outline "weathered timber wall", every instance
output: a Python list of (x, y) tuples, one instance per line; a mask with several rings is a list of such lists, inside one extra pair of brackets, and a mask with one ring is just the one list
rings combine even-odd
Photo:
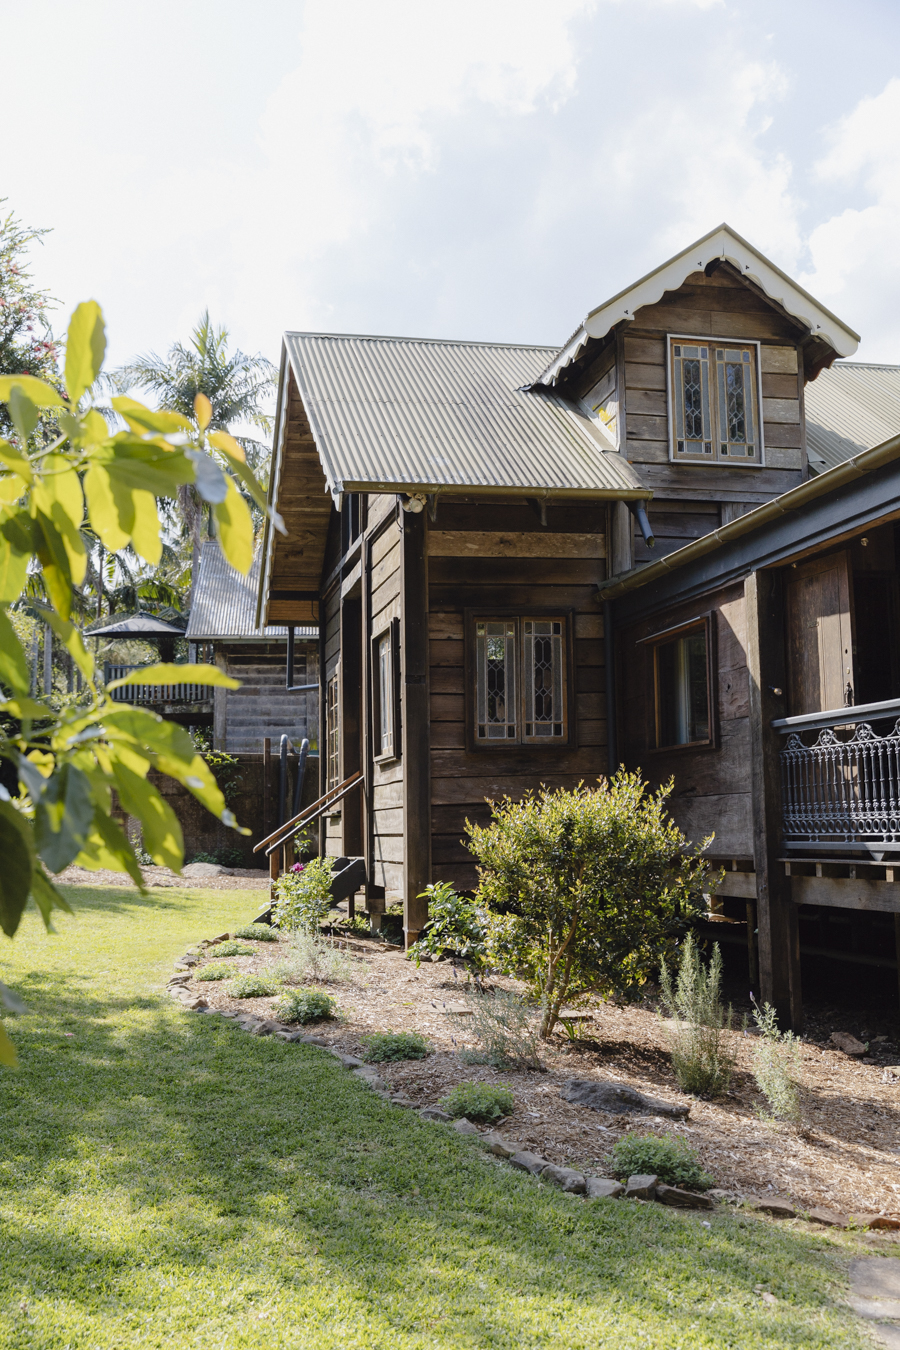
[[(305, 735), (316, 745), (318, 725), (318, 692), (290, 693), (286, 688), (286, 644), (262, 644), (216, 644), (216, 664), (243, 684), (239, 690), (215, 689), (214, 742), (216, 748), (243, 754), (262, 753), (262, 739), (270, 736), (276, 753), (281, 734), (287, 734), (298, 747)], [(294, 681), (298, 685), (316, 681), (318, 666), (316, 644), (298, 641), (295, 650)]]

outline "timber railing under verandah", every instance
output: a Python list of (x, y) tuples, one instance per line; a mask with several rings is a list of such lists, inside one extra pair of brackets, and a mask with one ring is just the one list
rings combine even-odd
[(900, 699), (775, 720), (771, 725), (786, 738), (780, 752), (782, 800), (782, 839), (785, 850), (812, 850), (826, 854), (860, 855), (880, 858), (889, 853), (900, 853)]
[[(211, 700), (210, 686), (186, 682), (164, 684), (152, 683), (136, 683), (113, 690), (110, 694), (111, 700), (132, 704), (154, 704), (163, 703), (178, 704), (204, 702)], [(144, 668), (140, 665), (104, 663), (104, 680), (106, 684), (125, 677)]]

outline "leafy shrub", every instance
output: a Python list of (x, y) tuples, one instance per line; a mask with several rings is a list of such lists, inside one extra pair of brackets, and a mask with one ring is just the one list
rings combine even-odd
[(634, 1174), (654, 1174), (664, 1183), (688, 1188), (695, 1191), (704, 1191), (712, 1185), (714, 1178), (703, 1170), (697, 1153), (681, 1139), (648, 1135), (627, 1134), (616, 1142), (609, 1155), (610, 1169), (615, 1177), (623, 1180)]
[(222, 958), (257, 954), (256, 949), (243, 943), (231, 940), (220, 943), (206, 950), (206, 957), (218, 959)]
[(465, 1117), (475, 1122), (486, 1123), (495, 1123), (515, 1110), (514, 1096), (509, 1089), (479, 1082), (467, 1082), (455, 1086), (439, 1103), (442, 1109), (455, 1118)]
[(228, 992), (232, 997), (240, 999), (249, 998), (268, 997), (278, 992), (279, 984), (273, 977), (256, 973), (239, 976), (229, 988)]
[(215, 964), (204, 966), (194, 976), (195, 979), (201, 981), (218, 981), (233, 977), (237, 975), (236, 969), (232, 966)]
[(295, 1022), (303, 1024), (336, 1018), (337, 1008), (333, 999), (321, 990), (309, 989), (297, 989), (283, 993), (273, 1007), (274, 1014), (281, 1020), (287, 1022)]
[(801, 1042), (793, 1033), (779, 1031), (774, 1008), (766, 1002), (761, 1009), (754, 999), (754, 1019), (761, 1034), (753, 1052), (753, 1074), (758, 1087), (767, 1100), (772, 1118), (799, 1126), (802, 1122), (802, 1102), (799, 1078), (801, 1049)]
[[(221, 849), (213, 853), (203, 851), (195, 853), (190, 859), (190, 863), (205, 863), (218, 865), (229, 868), (236, 868), (241, 866), (244, 860), (244, 855), (241, 849), (233, 848), (231, 849)], [(208, 757), (204, 756), (208, 762), (213, 763)], [(226, 756), (230, 760), (234, 758), (230, 756)]]
[(674, 990), (665, 959), (661, 965), (662, 998), (674, 1022), (670, 1036), (672, 1063), (679, 1086), (688, 1093), (716, 1095), (727, 1090), (735, 1061), (725, 1046), (724, 1033), (731, 1030), (732, 1018), (731, 1008), (726, 1012), (721, 1001), (722, 960), (719, 946), (715, 943), (708, 970), (704, 964), (693, 935), (689, 932), (683, 946), (677, 981)]
[(272, 925), (283, 929), (315, 932), (331, 908), (331, 874), (335, 860), (329, 857), (312, 859), (309, 863), (298, 863), (289, 871), (280, 876), (274, 885), (275, 902), (272, 915)]
[(564, 1002), (587, 991), (623, 997), (634, 996), (692, 917), (702, 912), (702, 890), (709, 866), (700, 855), (708, 840), (692, 846), (664, 811), (672, 782), (651, 794), (637, 772), (621, 771), (595, 789), (546, 790), (517, 802), (508, 797), (492, 805), (492, 823), (484, 828), (467, 823), (470, 849), (479, 863), (480, 880), (475, 901), (490, 913), (486, 955), (490, 966), (523, 976), (543, 1009), (540, 1036), (549, 1038)]
[(484, 971), (488, 964), (488, 949), (487, 944), (489, 917), (484, 908), (471, 899), (460, 896), (448, 882), (430, 883), (418, 898), (427, 898), (429, 918), (422, 936), (411, 949), (416, 965), (420, 965), (423, 953), (438, 958), (445, 952), (452, 952), (464, 960), (475, 971)]
[(373, 1033), (363, 1038), (363, 1059), (370, 1063), (377, 1063), (424, 1059), (430, 1054), (430, 1047), (424, 1036), (416, 1032), (387, 1032)]
[(236, 930), (234, 935), (235, 939), (246, 939), (261, 942), (278, 942), (278, 934), (270, 927), (263, 923), (251, 923)]
[(275, 971), (285, 983), (291, 984), (352, 982), (362, 968), (361, 964), (322, 937), (319, 933), (299, 930), (292, 934), (287, 956), (276, 965)]
[(459, 1053), (463, 1062), (489, 1063), (497, 1067), (535, 1069), (542, 1068), (538, 1055), (539, 1019), (536, 1010), (517, 994), (498, 989), (491, 993), (483, 992), (475, 994), (468, 1000), (473, 1015), (465, 1021), (465, 1029), (479, 1042), (480, 1050), (476, 1052), (464, 1050)]

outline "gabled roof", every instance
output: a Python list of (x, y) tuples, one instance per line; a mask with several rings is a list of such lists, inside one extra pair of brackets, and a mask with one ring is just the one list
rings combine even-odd
[(708, 234), (627, 288), (591, 311), (563, 348), (546, 366), (538, 377), (538, 383), (554, 386), (560, 375), (577, 357), (589, 340), (604, 338), (619, 322), (633, 320), (638, 309), (658, 302), (666, 291), (677, 290), (692, 273), (701, 272), (718, 260), (728, 261), (745, 277), (761, 288), (767, 296), (808, 327), (812, 335), (827, 343), (839, 356), (848, 357), (856, 351), (860, 337), (724, 222)]
[[(281, 626), (256, 627), (256, 611), (261, 555), (258, 551), (246, 577), (236, 571), (224, 558), (217, 540), (203, 542), (198, 580), (195, 585), (191, 611), (185, 636), (192, 641), (230, 640), (235, 641), (285, 641), (288, 629)], [(296, 638), (317, 638), (318, 630), (314, 627), (296, 627)]]
[(527, 391), (553, 354), (552, 348), (482, 343), (292, 332), (285, 335), (285, 348), (330, 491), (420, 492), (473, 491), (484, 493), (624, 499), (648, 498), (651, 493), (581, 407), (548, 390)]
[(900, 433), (900, 365), (837, 362), (806, 387), (805, 402), (808, 458), (812, 472), (820, 473)]

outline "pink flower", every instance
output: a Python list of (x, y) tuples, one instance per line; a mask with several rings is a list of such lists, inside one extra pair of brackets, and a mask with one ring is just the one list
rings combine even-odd
[(291, 868), (291, 872), (299, 874), (304, 870), (304, 865), (300, 863), (295, 863)]

